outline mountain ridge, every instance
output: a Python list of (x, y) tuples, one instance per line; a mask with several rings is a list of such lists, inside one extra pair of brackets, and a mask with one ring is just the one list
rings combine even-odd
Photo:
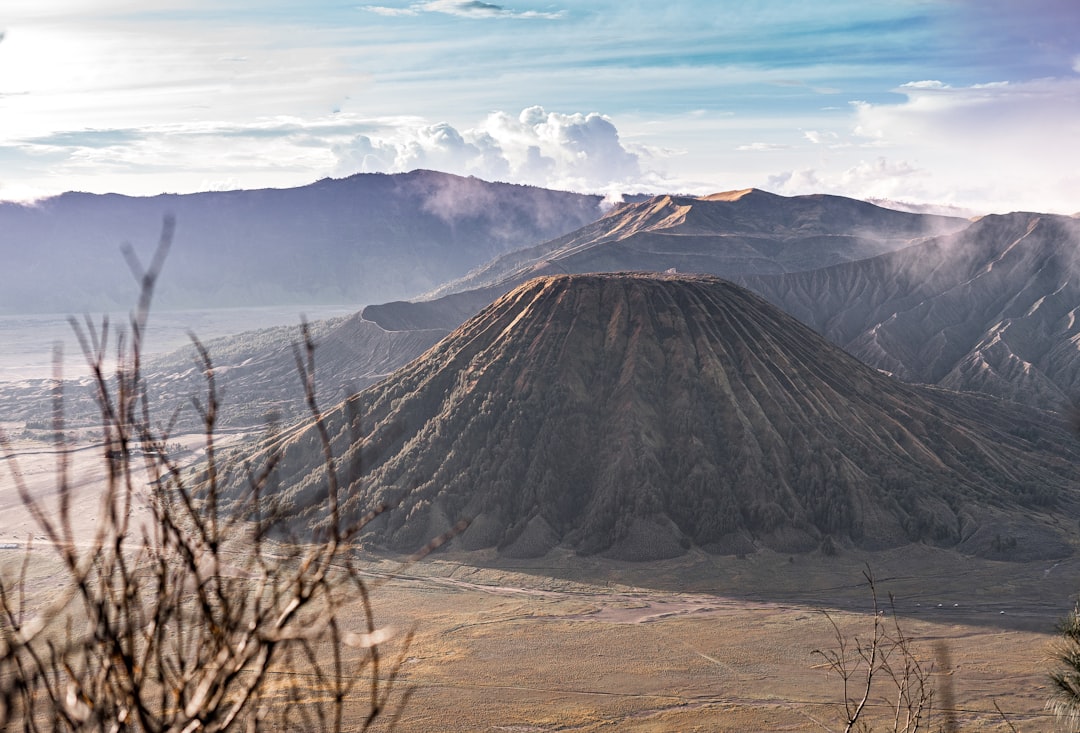
[(737, 280), (769, 299), (862, 360), (908, 381), (928, 383), (959, 390), (975, 390), (1052, 409), (1066, 409), (1080, 392), (1080, 256), (1080, 225), (1068, 217), (1023, 212), (982, 217), (962, 232), (857, 263), (846, 263), (797, 274), (739, 276)]
[(150, 247), (159, 240), (163, 216), (172, 213), (178, 225), (155, 299), (159, 307), (175, 309), (264, 305), (363, 304), (415, 296), (459, 275), (499, 254), (575, 230), (600, 216), (602, 198), (419, 170), (403, 174), (360, 174), (342, 179), (325, 179), (302, 187), (139, 197), (69, 193), (29, 205), (0, 203), (0, 249), (7, 260), (0, 274), (0, 313), (124, 311), (138, 291), (119, 250), (126, 241), (147, 262)]
[(740, 273), (775, 273), (814, 268), (852, 259), (859, 259), (906, 246), (914, 239), (969, 226), (967, 219), (902, 212), (843, 197), (824, 195), (786, 197), (753, 188), (701, 197), (664, 195), (622, 205), (581, 229), (542, 244), (503, 255), (485, 265), (426, 294), (422, 299), (431, 300), (446, 294), (498, 286), (506, 290), (533, 276), (577, 272), (642, 270), (700, 272), (730, 277)]

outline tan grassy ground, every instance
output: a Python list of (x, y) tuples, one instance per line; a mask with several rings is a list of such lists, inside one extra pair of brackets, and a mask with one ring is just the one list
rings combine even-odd
[[(424, 577), (429, 570), (440, 574), (449, 569), (439, 560), (410, 568), (412, 578), (384, 581), (374, 593), (379, 622), (394, 634), (382, 650), (388, 659), (397, 656), (405, 631), (415, 628), (416, 636), (406, 651), (399, 691), (411, 689), (396, 731), (822, 731), (816, 720), (836, 728), (840, 682), (822, 669), (812, 650), (833, 643), (826, 619), (811, 606), (636, 589), (543, 582), (535, 578), (454, 566), (461, 583)], [(954, 668), (951, 675), (962, 731), (1009, 730), (993, 708), (995, 699), (1019, 731), (1047, 731), (1052, 721), (1044, 715), (1046, 655), (1048, 634), (942, 620), (902, 619), (905, 630), (918, 639), (918, 649), (932, 659), (932, 641), (947, 640)], [(837, 610), (833, 615), (850, 634), (866, 634), (872, 621), (870, 615)], [(367, 713), (364, 685), (359, 686), (351, 713), (358, 718)]]
[[(834, 558), (811, 555), (790, 557), (764, 552), (743, 559), (694, 554), (661, 563), (637, 564), (553, 554), (539, 561), (510, 563), (490, 553), (442, 554), (404, 569), (393, 559), (374, 559), (370, 563), (378, 621), (395, 633), (383, 652), (392, 659), (409, 628), (417, 633), (406, 654), (399, 691), (410, 690), (397, 731), (807, 731), (836, 729), (839, 680), (822, 669), (812, 651), (833, 644), (827, 620), (818, 610), (828, 609), (848, 634), (869, 634), (871, 601), (861, 573), (867, 562), (874, 569), (883, 600), (892, 591), (902, 624), (928, 660), (933, 658), (933, 642), (946, 641), (954, 667), (947, 671), (955, 696), (960, 731), (1009, 730), (994, 708), (995, 700), (1019, 731), (1051, 731), (1053, 721), (1045, 715), (1047, 655), (1054, 620), (1068, 611), (1080, 586), (1080, 560), (1023, 564), (980, 561), (921, 546), (873, 554), (846, 551)], [(89, 449), (77, 452), (71, 475), (80, 488), (75, 513), (79, 532), (92, 532), (100, 509), (95, 493), (96, 452)], [(14, 493), (8, 464), (0, 465), (0, 542), (23, 543), (33, 524)], [(40, 443), (18, 445), (20, 473), (36, 496), (48, 496), (54, 485), (55, 456)], [(45, 600), (63, 588), (51, 549), (39, 543), (29, 556), (30, 593)], [(21, 549), (0, 550), (0, 571), (10, 578), (24, 557)], [(352, 715), (366, 714), (365, 687), (358, 687)]]
[[(823, 671), (812, 650), (833, 643), (827, 620), (813, 606), (708, 595), (557, 582), (462, 566), (441, 559), (410, 569), (414, 578), (388, 581), (377, 592), (379, 614), (399, 630), (413, 623), (418, 631), (404, 669), (414, 692), (403, 713), (399, 730), (477, 730), (802, 731), (823, 730), (815, 719), (835, 729), (839, 680)], [(1049, 731), (1052, 720), (1045, 716), (1047, 634), (973, 622), (952, 609), (938, 611), (902, 618), (903, 629), (918, 639), (917, 648), (933, 660), (933, 641), (946, 640), (952, 660), (951, 680), (962, 730), (1009, 730), (993, 707), (995, 700), (1019, 731)], [(847, 633), (868, 634), (871, 616), (840, 610), (831, 612)], [(854, 594), (864, 607), (870, 604), (864, 587)], [(453, 579), (422, 577), (452, 571)]]

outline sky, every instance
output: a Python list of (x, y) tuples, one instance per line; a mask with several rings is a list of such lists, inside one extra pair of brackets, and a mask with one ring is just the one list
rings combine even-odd
[(1075, 0), (824, 0), (814, 3), (789, 0), (370, 0), (3, 0), (0, 14), (0, 200), (30, 200), (71, 190), (136, 195), (305, 185), (321, 178), (428, 168), (481, 178), (611, 195), (634, 192), (699, 194), (754, 187), (785, 195), (819, 193), (958, 206), (981, 212), (1020, 210), (1080, 213), (1080, 3)]

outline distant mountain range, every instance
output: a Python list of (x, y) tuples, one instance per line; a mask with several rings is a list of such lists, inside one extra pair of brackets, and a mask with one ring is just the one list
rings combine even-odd
[[(598, 219), (600, 199), (420, 172), (398, 176), (362, 176), (295, 189), (147, 199), (69, 194), (31, 208), (0, 206), (0, 240), (12, 266), (0, 272), (0, 309), (81, 310), (130, 306), (131, 275), (109, 262), (118, 240), (153, 243), (165, 208), (178, 215), (180, 229), (161, 286), (159, 306), (366, 300), (377, 303), (352, 316), (314, 324), (321, 403), (328, 406), (342, 465), (353, 481), (346, 509), (356, 515), (378, 500), (402, 504), (378, 522), (369, 540), (393, 549), (413, 549), (464, 517), (472, 521), (457, 546), (521, 557), (542, 555), (555, 547), (625, 559), (667, 558), (693, 547), (726, 554), (768, 547), (785, 553), (852, 545), (871, 549), (922, 540), (989, 557), (1028, 559), (1064, 556), (1076, 540), (1075, 523), (1055, 521), (1078, 510), (1073, 468), (1080, 453), (1060, 411), (1080, 388), (1080, 291), (1076, 283), (1080, 220), (1028, 212), (969, 219), (903, 212), (832, 196), (782, 197), (751, 189), (700, 198), (663, 196), (622, 204)], [(282, 328), (212, 343), (226, 426), (261, 426), (272, 415), (284, 426), (279, 488), (300, 502), (297, 529), (324, 522), (314, 440), (302, 415), (291, 347), (297, 330)], [(200, 389), (200, 377), (185, 354), (146, 362), (151, 402), (169, 412)], [(49, 384), (4, 385), (5, 420), (28, 420), (48, 409)], [(94, 412), (88, 394), (67, 390), (72, 425)], [(584, 275), (595, 270), (645, 270), (653, 275)], [(762, 297), (711, 275), (736, 279)], [(424, 300), (401, 300), (425, 290)]]
[[(595, 222), (545, 244), (501, 256), (455, 285), (482, 284), (478, 289), (452, 293), (431, 300), (395, 301), (367, 307), (347, 324), (320, 334), (319, 375), (325, 375), (325, 399), (340, 399), (371, 384), (417, 356), (507, 290), (539, 271), (580, 270), (603, 264), (617, 270), (687, 268), (730, 276), (735, 273), (783, 272), (816, 262), (842, 262), (922, 241), (933, 232), (961, 230), (971, 224), (967, 220), (902, 213), (853, 200), (830, 196), (781, 197), (752, 189), (700, 198), (661, 196), (622, 205)], [(222, 366), (229, 368), (222, 380), (234, 394), (263, 395), (263, 400), (239, 402), (225, 409), (225, 420), (243, 425), (258, 421), (263, 404), (287, 415), (293, 412), (272, 399), (272, 384), (292, 385), (293, 358), (286, 339), (252, 339), (235, 349), (223, 342), (215, 347)], [(198, 386), (190, 380), (169, 382), (170, 396)]]
[(902, 212), (851, 199), (825, 195), (784, 197), (753, 188), (701, 197), (660, 196), (621, 206), (594, 222), (555, 240), (503, 255), (459, 279), (452, 280), (421, 299), (367, 306), (363, 316), (390, 330), (454, 328), (503, 293), (530, 278), (547, 274), (626, 271), (681, 272), (713, 274), (731, 278), (741, 275), (804, 271), (848, 261), (856, 261), (904, 248), (946, 232), (958, 232), (971, 225), (967, 219)]
[[(864, 361), (908, 381), (982, 392), (1060, 410), (1080, 394), (1080, 326), (1075, 318), (1080, 301), (1076, 278), (1076, 252), (1080, 250), (1080, 221), (1071, 217), (1026, 213), (966, 219), (905, 213), (834, 196), (782, 197), (751, 189), (699, 198), (663, 196), (627, 203), (574, 231), (542, 244), (503, 254), (465, 276), (438, 287), (443, 296), (411, 301), (393, 300), (369, 306), (348, 322), (320, 332), (319, 372), (329, 401), (370, 385), (417, 356), (496, 298), (535, 274), (596, 269), (701, 271), (732, 278), (755, 290)], [(268, 410), (288, 418), (298, 411), (274, 396), (292, 387), (292, 357), (288, 342), (296, 331), (284, 331), (214, 344), (224, 383), (237, 398), (222, 416), (228, 424), (258, 423)], [(400, 207), (427, 205), (424, 197), (408, 199), (401, 191), (436, 190), (441, 184), (476, 188), (476, 201), (502, 194), (522, 207), (560, 194), (420, 172), (403, 176), (381, 176), (320, 183), (347, 200), (360, 189), (392, 189)], [(405, 246), (383, 257), (399, 275), (418, 266), (414, 249)], [(185, 357), (151, 365), (162, 374), (186, 370), (191, 362)], [(168, 381), (162, 399), (197, 386), (191, 378)], [(579, 214), (599, 203), (571, 196)], [(487, 212), (488, 232), (505, 229), (495, 225), (499, 211)], [(417, 216), (400, 216), (404, 230), (413, 230)], [(272, 196), (275, 192), (248, 192), (245, 197)], [(173, 276), (167, 269), (162, 288)]]
[(182, 309), (265, 305), (364, 304), (417, 296), (504, 253), (548, 240), (577, 229), (601, 216), (601, 197), (484, 181), (428, 171), (394, 175), (362, 174), (339, 180), (327, 179), (301, 188), (154, 196), (146, 198), (70, 193), (29, 205), (0, 202), (0, 313), (128, 311), (138, 289), (119, 250), (127, 242), (146, 262), (159, 238), (164, 215), (176, 215), (176, 235), (155, 300), (159, 308)]
[(902, 212), (842, 197), (821, 195), (783, 197), (753, 188), (701, 197), (660, 196), (619, 207), (601, 219), (567, 235), (533, 247), (518, 250), (499, 257), (470, 274), (434, 290), (433, 296), (498, 286), (508, 289), (531, 277), (549, 274), (620, 271), (676, 271), (717, 274), (728, 277), (746, 273), (779, 273), (805, 270), (868, 257), (908, 246), (920, 239), (965, 228), (970, 222), (962, 218)]
[(1069, 217), (1027, 213), (982, 217), (966, 230), (873, 258), (800, 273), (742, 276), (738, 279), (866, 363), (888, 371), (905, 381), (927, 383), (960, 390), (974, 390), (1053, 409), (1067, 408), (1080, 397), (1080, 221)]
[[(658, 270), (677, 259), (668, 255), (676, 247), (655, 247), (646, 254), (617, 238), (623, 234), (636, 243), (687, 238), (702, 245), (695, 262), (675, 270), (719, 274), (755, 290), (860, 359), (907, 381), (982, 392), (1060, 411), (1080, 398), (1080, 221), (1074, 217), (1029, 213), (984, 216), (975, 220), (903, 215), (856, 201), (826, 197), (780, 197), (753, 191), (703, 199), (705, 211), (722, 211), (722, 203), (753, 201), (752, 214), (709, 218), (712, 234), (681, 234), (697, 204), (689, 200), (682, 214), (670, 214), (676, 200), (665, 196), (621, 209), (575, 233), (529, 251), (560, 254), (548, 260), (516, 253), (502, 257), (459, 282), (481, 286), (430, 300), (386, 303), (365, 308), (364, 317), (389, 330), (451, 329), (530, 274), (564, 269), (576, 272), (594, 264), (599, 271)], [(770, 250), (788, 262), (835, 264), (781, 272), (777, 259), (749, 256), (746, 241), (755, 229), (788, 243)], [(644, 234), (634, 226), (651, 220)], [(648, 211), (668, 215), (648, 220)], [(768, 247), (758, 242), (758, 254)]]
[[(536, 278), (508, 293), (408, 366), (329, 412), (327, 419), (348, 487), (345, 511), (354, 518), (386, 500), (398, 506), (372, 525), (370, 540), (395, 550), (413, 550), (464, 517), (472, 523), (456, 542), (466, 549), (494, 548), (511, 557), (541, 556), (556, 546), (623, 559), (645, 560), (678, 555), (691, 546), (724, 553), (768, 547), (783, 553), (849, 545), (875, 549), (921, 540), (991, 557), (1033, 558), (1066, 555), (1075, 526), (1057, 527), (1048, 512), (1076, 510), (1075, 462), (1079, 457), (1065, 423), (1043, 412), (971, 394), (907, 385), (866, 366), (780, 310), (746, 290), (712, 277), (667, 275), (578, 275)], [(324, 482), (311, 425), (302, 424), (278, 437), (271, 448), (283, 452), (278, 487), (305, 508), (296, 524), (325, 522)]]

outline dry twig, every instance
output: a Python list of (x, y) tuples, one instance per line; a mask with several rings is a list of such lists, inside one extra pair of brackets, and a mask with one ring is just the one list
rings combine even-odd
[[(348, 541), (361, 526), (342, 527), (336, 511), (340, 501), (335, 460), (315, 395), (314, 346), (305, 323), (297, 356), (304, 396), (321, 440), (328, 477), (327, 505), (334, 519), (328, 535), (313, 543), (271, 542), (270, 532), (289, 510), (266, 491), (278, 456), (248, 474), (247, 489), (241, 496), (223, 494), (224, 476), (236, 468), (221, 465), (215, 440), (219, 404), (212, 359), (201, 343), (193, 339), (206, 388), (202, 400), (192, 400), (203, 424), (205, 463), (197, 483), (166, 450), (177, 413), (163, 429), (154, 426), (141, 365), (143, 341), (155, 284), (172, 239), (173, 221), (167, 217), (155, 255), (145, 270), (131, 251), (124, 253), (141, 287), (129, 334), (115, 337), (118, 358), (112, 375), (106, 369), (110, 330), (108, 320), (72, 322), (91, 371), (101, 421), (104, 520), (91, 537), (78, 537), (71, 514), (74, 488), (69, 477), (66, 450), (59, 450), (56, 506), (35, 499), (18, 478), (10, 443), (0, 435), (0, 444), (17, 487), (47, 544), (55, 548), (66, 577), (66, 591), (46, 607), (34, 607), (26, 586), (32, 550), (28, 544), (19, 574), (0, 582), (0, 730), (130, 731), (185, 733), (234, 729), (343, 731), (349, 726), (344, 713), (359, 683), (367, 685), (367, 709), (357, 727), (366, 730), (385, 715), (400, 680), (403, 650), (386, 670), (369, 589), (352, 558)], [(53, 432), (63, 436), (63, 401), (58, 374)], [(145, 524), (132, 523), (133, 510), (145, 500), (151, 516)], [(361, 630), (348, 630), (345, 619), (359, 614)]]

